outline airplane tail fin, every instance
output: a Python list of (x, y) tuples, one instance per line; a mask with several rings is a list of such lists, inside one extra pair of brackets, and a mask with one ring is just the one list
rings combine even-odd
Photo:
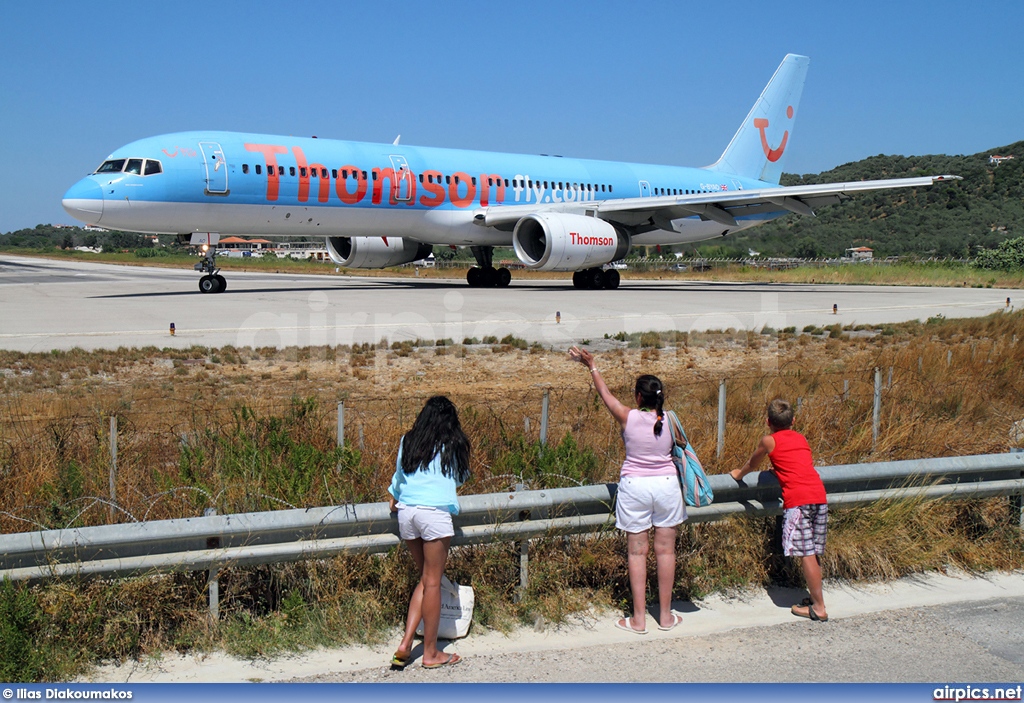
[(788, 53), (718, 161), (707, 169), (777, 184), (780, 179), (784, 157), (792, 132), (810, 58)]

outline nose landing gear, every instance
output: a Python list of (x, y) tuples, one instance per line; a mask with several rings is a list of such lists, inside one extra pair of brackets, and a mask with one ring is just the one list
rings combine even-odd
[(218, 293), (223, 292), (227, 286), (226, 278), (219, 274), (205, 275), (200, 278), (199, 285), (200, 292), (205, 293)]
[(227, 289), (227, 283), (225, 278), (219, 273), (219, 269), (216, 267), (213, 250), (207, 252), (200, 263), (194, 265), (194, 270), (202, 272), (205, 274), (200, 278), (198, 286), (201, 293), (220, 293)]

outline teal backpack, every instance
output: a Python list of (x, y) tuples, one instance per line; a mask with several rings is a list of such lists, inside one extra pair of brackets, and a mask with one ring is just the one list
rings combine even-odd
[(682, 487), (685, 502), (688, 506), (697, 507), (703, 507), (709, 505), (715, 498), (707, 476), (693, 448), (690, 444), (679, 419), (673, 410), (666, 413), (669, 420), (674, 444), (672, 452), (672, 459), (677, 469)]

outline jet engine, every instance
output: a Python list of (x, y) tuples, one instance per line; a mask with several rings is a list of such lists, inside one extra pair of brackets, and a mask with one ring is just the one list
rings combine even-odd
[(382, 268), (399, 265), (426, 258), (432, 253), (432, 245), (408, 240), (397, 237), (328, 237), (325, 242), (331, 260), (343, 267), (352, 268)]
[(513, 245), (518, 258), (530, 269), (546, 271), (574, 271), (596, 267), (623, 258), (630, 249), (629, 236), (603, 220), (594, 217), (557, 213), (534, 213), (521, 218), (513, 231)]

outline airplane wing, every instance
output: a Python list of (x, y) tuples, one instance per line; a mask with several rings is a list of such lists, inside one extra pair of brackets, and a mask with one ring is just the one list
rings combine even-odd
[(577, 214), (588, 214), (629, 227), (637, 227), (646, 223), (663, 224), (675, 219), (696, 216), (732, 227), (738, 226), (740, 218), (782, 211), (813, 216), (816, 208), (849, 199), (851, 193), (886, 189), (923, 187), (947, 181), (960, 180), (960, 176), (943, 175), (926, 177), (877, 180), (744, 190), (735, 190), (684, 195), (610, 199), (598, 201), (523, 205), (495, 205), (478, 209), (474, 216), (474, 224), (510, 231), (523, 216), (539, 212), (561, 212)]

